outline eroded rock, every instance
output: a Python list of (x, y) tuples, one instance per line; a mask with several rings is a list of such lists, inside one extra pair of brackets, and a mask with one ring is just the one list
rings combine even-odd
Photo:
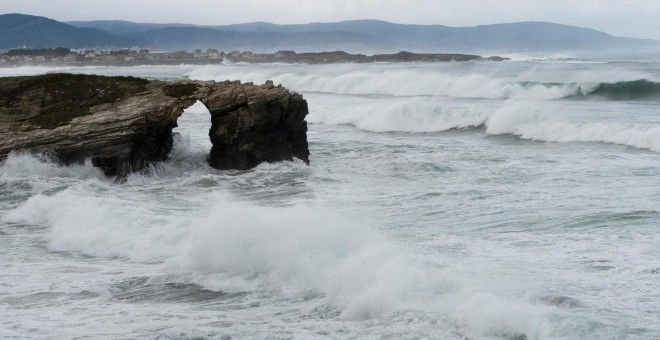
[(173, 147), (172, 131), (184, 109), (198, 100), (205, 104), (211, 113), (211, 127), (209, 133), (213, 145), (208, 162), (218, 169), (249, 169), (263, 162), (273, 162), (297, 158), (309, 163), (305, 116), (308, 112), (307, 104), (303, 97), (271, 82), (258, 86), (251, 83), (200, 81), (152, 81), (130, 77), (108, 77), (91, 75), (50, 74), (41, 76), (0, 78), (0, 160), (5, 158), (13, 150), (52, 153), (65, 163), (78, 162), (91, 157), (93, 165), (103, 168), (107, 175), (123, 175), (143, 168), (151, 162), (164, 161)]
[(292, 93), (282, 87), (274, 87), (271, 81), (259, 87), (251, 84), (235, 84), (228, 81), (215, 86), (221, 89), (214, 91), (209, 96), (201, 100), (211, 112), (212, 124), (209, 134), (213, 145), (209, 159), (212, 166), (221, 169), (249, 169), (263, 162), (274, 162), (284, 159), (290, 160), (296, 157), (308, 163), (309, 152), (306, 136), (307, 126), (304, 118), (308, 112), (307, 104), (300, 94)]

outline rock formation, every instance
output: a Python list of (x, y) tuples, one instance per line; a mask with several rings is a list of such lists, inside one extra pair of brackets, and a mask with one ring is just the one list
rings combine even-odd
[(202, 81), (152, 81), (131, 77), (108, 77), (91, 75), (50, 74), (41, 76), (0, 78), (0, 160), (5, 159), (12, 150), (23, 150), (53, 154), (64, 163), (79, 162), (89, 158), (108, 175), (123, 175), (144, 168), (148, 163), (166, 160), (173, 144), (172, 131), (184, 109), (199, 100), (209, 109), (211, 124), (209, 135), (213, 145), (209, 158), (210, 165), (219, 169), (249, 169), (261, 163), (288, 160), (296, 157), (308, 163), (307, 125), (304, 119), (308, 112), (306, 101), (301, 96), (271, 82), (258, 86), (251, 83)]
[(293, 63), (316, 64), (351, 63), (364, 63), (387, 62), (405, 63), (412, 62), (440, 62), (479, 61), (502, 61), (510, 59), (497, 56), (483, 57), (478, 55), (456, 54), (446, 54), (428, 53), (422, 54), (403, 51), (393, 54), (378, 54), (370, 56), (359, 54), (350, 54), (344, 51), (322, 52), (298, 53), (291, 51), (280, 51), (274, 54), (258, 54), (236, 55), (228, 54), (226, 58), (235, 62), (260, 63)]

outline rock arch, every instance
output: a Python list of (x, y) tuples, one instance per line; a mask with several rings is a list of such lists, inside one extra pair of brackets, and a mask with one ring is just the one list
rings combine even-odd
[(130, 77), (109, 77), (89, 75), (50, 74), (41, 76), (0, 78), (0, 160), (16, 149), (52, 153), (65, 163), (81, 161), (90, 157), (94, 165), (102, 168), (106, 174), (122, 176), (143, 168), (151, 162), (164, 161), (173, 147), (172, 131), (184, 109), (200, 100), (212, 114), (209, 134), (212, 144), (209, 160), (210, 165), (219, 169), (249, 169), (263, 162), (273, 162), (298, 158), (308, 163), (309, 159), (305, 117), (308, 113), (307, 103), (301, 95), (268, 81), (263, 85), (233, 81), (151, 81)]

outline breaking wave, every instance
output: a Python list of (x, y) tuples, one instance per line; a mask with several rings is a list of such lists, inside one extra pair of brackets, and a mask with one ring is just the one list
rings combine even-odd
[(222, 194), (213, 194), (206, 199), (214, 202), (190, 214), (154, 214), (167, 208), (158, 204), (147, 207), (123, 199), (94, 194), (79, 185), (50, 196), (36, 195), (6, 215), (5, 221), (49, 226), (48, 247), (56, 251), (76, 251), (90, 256), (120, 258), (138, 262), (163, 263), (164, 272), (188, 274), (210, 289), (227, 292), (276, 291), (292, 297), (319, 294), (331, 304), (339, 308), (344, 318), (356, 320), (369, 318), (379, 314), (412, 307), (423, 300), (416, 295), (428, 290), (433, 279), (400, 247), (384, 238), (368, 226), (350, 222), (333, 214), (302, 206), (273, 208), (238, 202)]
[(612, 83), (602, 83), (595, 86), (581, 88), (582, 96), (595, 96), (602, 97), (613, 100), (627, 100), (656, 97), (660, 97), (660, 83), (646, 80), (636, 80), (634, 81), (628, 81)]
[(311, 123), (323, 123), (333, 125), (352, 125), (363, 130), (377, 132), (435, 132), (461, 128), (476, 127), (484, 124), (488, 118), (489, 113), (482, 109), (466, 107), (462, 108), (456, 108), (446, 107), (435, 101), (422, 97), (413, 97), (394, 102), (388, 101), (378, 101), (365, 104), (337, 105), (326, 105), (314, 106), (306, 120)]
[[(308, 66), (299, 66), (295, 67), (283, 65), (282, 70), (253, 68), (244, 71), (241, 67), (225, 67), (211, 66), (196, 68), (187, 74), (191, 79), (212, 80), (239, 79), (256, 83), (261, 83), (270, 79), (296, 91), (359, 95), (426, 96), (437, 96), (461, 98), (508, 99), (561, 99), (586, 97), (603, 98), (613, 100), (626, 100), (660, 96), (660, 83), (643, 78), (649, 75), (627, 71), (619, 71), (601, 74), (579, 74), (574, 77), (575, 81), (561, 82), (540, 82), (519, 80), (526, 77), (538, 78), (539, 74), (531, 73), (512, 78), (479, 73), (456, 74), (440, 71), (429, 72), (421, 69), (380, 69), (374, 66), (359, 70), (352, 66), (328, 65), (312, 69)], [(614, 83), (603, 79), (617, 79)]]
[(536, 87), (554, 88), (563, 89), (567, 94), (564, 98), (602, 98), (612, 100), (630, 100), (660, 97), (660, 83), (642, 79), (643, 80), (624, 81), (612, 83), (547, 83), (521, 82), (520, 85), (533, 91)]
[(275, 208), (240, 202), (226, 195), (215, 193), (203, 198), (198, 209), (188, 213), (155, 213), (167, 211), (168, 204), (149, 202), (134, 203), (141, 198), (139, 193), (129, 200), (107, 194), (108, 187), (101, 193), (94, 193), (81, 185), (72, 187), (51, 195), (34, 195), (5, 216), (4, 221), (47, 226), (49, 230), (47, 238), (49, 249), (55, 251), (80, 252), (89, 256), (118, 258), (131, 261), (161, 264), (162, 272), (177, 276), (182, 284), (197, 284), (213, 292), (248, 293), (284, 300), (316, 299), (318, 303), (333, 306), (342, 320), (364, 320), (402, 311), (436, 311), (452, 317), (450, 323), (461, 327), (463, 332), (475, 336), (524, 334), (533, 338), (545, 337), (549, 331), (546, 308), (526, 299), (506, 299), (476, 286), (462, 284), (463, 279), (427, 267), (404, 247), (389, 240), (367, 224), (349, 221), (343, 216), (302, 205)]
[(505, 134), (512, 134), (524, 139), (552, 142), (603, 142), (623, 145), (660, 152), (660, 125), (642, 125), (608, 122), (575, 122), (546, 113), (534, 102), (509, 101), (499, 108), (473, 107), (446, 107), (443, 103), (420, 97), (415, 97), (392, 103), (372, 103), (354, 106), (326, 106), (315, 109), (307, 118), (307, 122), (337, 125), (351, 125), (365, 131), (382, 132), (437, 132), (465, 128), (482, 128), (488, 134), (496, 135)]
[(600, 142), (631, 146), (635, 148), (646, 149), (656, 152), (660, 152), (660, 125), (653, 126), (603, 122), (573, 122), (547, 114), (534, 106), (527, 103), (509, 103), (489, 116), (485, 124), (487, 134), (512, 134), (524, 139), (552, 142)]

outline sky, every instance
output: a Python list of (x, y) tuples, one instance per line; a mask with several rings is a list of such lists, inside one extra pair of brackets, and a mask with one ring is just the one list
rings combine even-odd
[(467, 26), (524, 21), (544, 21), (593, 28), (617, 36), (660, 39), (660, 0), (228, 0), (0, 0), (0, 13), (20, 13), (44, 16), (61, 21), (86, 20), (122, 20), (158, 23), (187, 23), (203, 25), (219, 25), (260, 21), (284, 24), (289, 23), (328, 22), (345, 20), (376, 19), (409, 24), (438, 24), (452, 26)]

